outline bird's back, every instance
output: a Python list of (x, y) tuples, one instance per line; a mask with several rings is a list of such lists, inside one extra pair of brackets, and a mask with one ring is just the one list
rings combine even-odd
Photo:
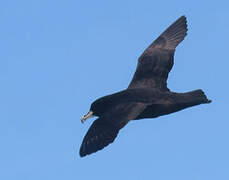
[(170, 92), (168, 91), (161, 91), (161, 89), (157, 88), (150, 88), (152, 89), (144, 88), (137, 88), (133, 89), (126, 89), (113, 94), (108, 95), (100, 98), (95, 101), (94, 103), (97, 102), (103, 103), (105, 107), (112, 106), (116, 106), (117, 104), (124, 103), (132, 102), (149, 103), (153, 103), (151, 102), (157, 103), (163, 99), (167, 98), (169, 96)]

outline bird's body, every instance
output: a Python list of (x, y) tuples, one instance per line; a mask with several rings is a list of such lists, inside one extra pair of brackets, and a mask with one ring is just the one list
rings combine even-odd
[(108, 113), (116, 108), (116, 106), (120, 106), (122, 104), (141, 103), (145, 108), (134, 120), (138, 119), (149, 118), (154, 118), (159, 116), (168, 114), (196, 105), (204, 103), (208, 103), (209, 101), (202, 90), (197, 90), (185, 93), (177, 93), (169, 91), (161, 91), (156, 88), (149, 89), (139, 88), (132, 89), (128, 89), (106, 96), (100, 98), (95, 101), (97, 107), (98, 105), (103, 112), (93, 115), (100, 116), (104, 116), (104, 114)]
[(84, 139), (80, 149), (80, 156), (82, 157), (97, 151), (103, 148), (114, 141), (120, 129), (124, 127), (129, 121), (147, 118), (153, 118), (179, 111), (186, 108), (197, 105), (211, 102), (207, 98), (202, 90), (195, 90), (190, 92), (180, 93), (171, 92), (167, 86), (167, 81), (168, 75), (174, 64), (174, 54), (176, 46), (184, 39), (187, 31), (186, 19), (183, 15), (175, 22), (152, 43), (143, 53), (139, 58), (137, 68), (133, 78), (127, 89), (98, 99), (92, 103), (89, 113), (82, 118), (83, 122), (92, 115), (98, 116), (99, 118), (93, 122)]

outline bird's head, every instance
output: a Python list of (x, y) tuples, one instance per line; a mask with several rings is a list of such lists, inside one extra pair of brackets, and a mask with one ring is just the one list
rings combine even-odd
[(87, 114), (82, 116), (81, 121), (83, 123), (89, 118), (95, 116), (101, 116), (105, 113), (103, 112), (106, 112), (107, 106), (107, 104), (105, 104), (106, 102), (104, 98), (101, 98), (97, 100), (92, 103), (89, 111)]

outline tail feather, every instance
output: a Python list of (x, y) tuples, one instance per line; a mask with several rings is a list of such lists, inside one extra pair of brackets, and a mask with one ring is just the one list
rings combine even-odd
[(201, 104), (204, 103), (211, 103), (211, 100), (208, 99), (204, 92), (200, 89), (198, 90), (192, 91), (188, 93), (188, 96), (193, 98), (193, 100), (197, 101), (198, 103), (198, 100)]
[(211, 103), (212, 101), (208, 99), (204, 92), (200, 89), (198, 90), (196, 90), (185, 93), (172, 93), (171, 96), (171, 102), (170, 106), (169, 111), (164, 114), (166, 114), (179, 111), (183, 109), (185, 109), (194, 106), (202, 104)]

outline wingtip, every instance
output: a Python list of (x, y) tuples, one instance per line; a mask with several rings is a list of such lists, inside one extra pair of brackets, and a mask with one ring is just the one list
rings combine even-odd
[(179, 21), (183, 22), (184, 26), (185, 24), (186, 30), (188, 30), (187, 19), (188, 18), (184, 15), (181, 16), (181, 17), (176, 20)]
[(86, 155), (79, 153), (79, 156), (82, 158), (86, 156)]
[(182, 22), (187, 28), (187, 17), (184, 15), (180, 16), (174, 23), (175, 24), (177, 22)]
[(184, 40), (185, 36), (187, 35), (188, 27), (187, 23), (187, 19), (185, 15), (182, 15), (165, 30), (153, 43), (153, 44), (149, 46), (154, 47), (155, 47), (167, 49), (175, 50), (175, 49), (179, 44), (180, 42)]
[(212, 101), (213, 100), (208, 99), (206, 103), (211, 103)]
[(86, 156), (87, 155), (88, 155), (82, 148), (81, 146), (79, 153), (79, 156), (82, 158)]
[(81, 158), (85, 156), (80, 147), (79, 155)]
[(181, 19), (187, 22), (187, 18), (186, 15), (184, 15), (180, 16), (177, 20), (181, 20)]

